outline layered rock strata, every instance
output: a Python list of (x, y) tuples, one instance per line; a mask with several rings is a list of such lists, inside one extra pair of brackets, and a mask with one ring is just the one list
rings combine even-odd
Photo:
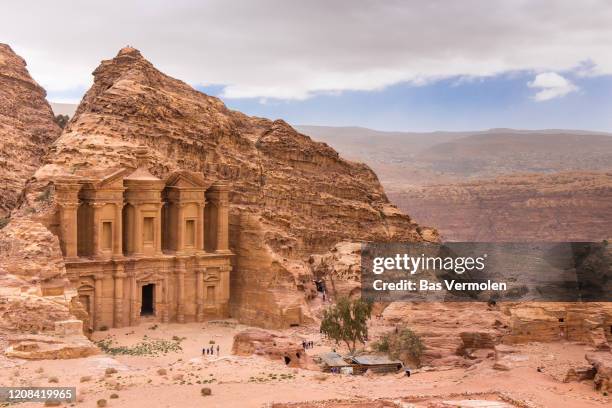
[(22, 190), (26, 182), (34, 173), (39, 166), (48, 147), (59, 135), (61, 130), (54, 120), (54, 116), (49, 103), (45, 100), (46, 94), (45, 90), (34, 81), (26, 69), (26, 62), (13, 51), (8, 45), (0, 43), (0, 219), (8, 217), (9, 213), (17, 204)]

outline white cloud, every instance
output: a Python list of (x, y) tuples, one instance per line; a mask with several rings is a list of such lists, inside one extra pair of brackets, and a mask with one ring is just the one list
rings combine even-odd
[[(612, 74), (612, 7), (607, 0), (488, 0), (449, 1), (445, 0), (390, 0), (386, 1), (322, 0), (301, 1), (273, 0), (230, 2), (219, 0), (132, 1), (108, 0), (103, 3), (60, 0), (51, 2), (24, 0), (4, 3), (0, 17), (0, 40), (8, 43), (27, 60), (32, 75), (51, 92), (89, 86), (92, 72), (101, 60), (113, 57), (121, 47), (129, 44), (135, 46), (162, 71), (193, 84), (226, 84), (225, 97), (303, 99), (319, 93), (352, 90), (376, 90), (400, 82), (419, 84), (456, 76), (483, 77), (524, 70), (538, 72), (568, 72), (589, 60), (589, 73)], [(545, 96), (553, 91), (541, 89)]]
[(533, 96), (536, 101), (545, 101), (564, 96), (579, 89), (579, 88), (570, 81), (562, 76), (554, 72), (538, 73), (534, 80), (528, 83), (528, 87), (540, 90)]

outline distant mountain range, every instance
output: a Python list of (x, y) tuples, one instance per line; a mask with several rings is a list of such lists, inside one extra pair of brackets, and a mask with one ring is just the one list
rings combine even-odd
[(612, 169), (612, 134), (574, 130), (532, 130), (492, 129), (484, 131), (415, 133), (411, 132), (385, 132), (356, 127), (296, 126), (298, 130), (332, 146), (347, 158), (365, 162), (373, 168), (389, 192), (411, 186), (464, 181), (520, 173), (552, 173), (560, 171), (598, 171)]
[(446, 241), (582, 241), (610, 239), (612, 232), (612, 134), (571, 130), (527, 130), (497, 129), (469, 132), (434, 132), (430, 133), (384, 132), (356, 127), (297, 126), (298, 130), (330, 145), (348, 158), (365, 162), (372, 167), (380, 179), (390, 199), (403, 211), (411, 215), (419, 224), (435, 226)]

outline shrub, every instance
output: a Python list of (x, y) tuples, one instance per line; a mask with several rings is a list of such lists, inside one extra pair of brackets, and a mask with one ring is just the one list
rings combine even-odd
[(403, 328), (397, 333), (388, 333), (382, 336), (379, 341), (378, 341), (373, 344), (373, 348), (378, 351), (388, 354), (390, 358), (402, 360), (405, 363), (412, 362), (420, 366), (422, 355), (425, 349), (425, 347), (422, 342), (420, 336), (410, 329), (408, 328)]
[(143, 341), (140, 342), (131, 347), (115, 345), (114, 340), (109, 337), (96, 342), (94, 343), (104, 352), (111, 355), (126, 355), (149, 356), (157, 356), (161, 353), (165, 354), (169, 352), (177, 352), (182, 350), (180, 343), (184, 338), (176, 338), (179, 340), (174, 340), (152, 339), (144, 335)]
[(201, 395), (204, 396), (209, 396), (213, 393), (212, 392), (211, 388), (207, 387), (203, 387), (201, 390)]

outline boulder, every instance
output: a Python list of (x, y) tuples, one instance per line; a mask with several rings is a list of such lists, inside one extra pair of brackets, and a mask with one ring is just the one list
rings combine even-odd
[(596, 352), (594, 353), (588, 353), (585, 357), (588, 362), (592, 365), (595, 370), (594, 383), (595, 389), (604, 392), (608, 392), (612, 391), (612, 353), (608, 352)]
[(61, 338), (53, 336), (39, 335), (21, 335), (9, 337), (8, 340), (9, 345), (4, 352), (7, 357), (19, 358), (31, 360), (58, 359), (66, 359), (86, 357), (99, 353), (99, 349), (83, 335), (78, 335), (66, 336)]
[(259, 355), (275, 361), (281, 362), (287, 366), (291, 367), (313, 369), (317, 369), (316, 365), (306, 353), (301, 344), (290, 340), (285, 337), (276, 335), (267, 331), (255, 329), (248, 329), (235, 334), (232, 349), (232, 353), (236, 355), (246, 356), (251, 355)]

